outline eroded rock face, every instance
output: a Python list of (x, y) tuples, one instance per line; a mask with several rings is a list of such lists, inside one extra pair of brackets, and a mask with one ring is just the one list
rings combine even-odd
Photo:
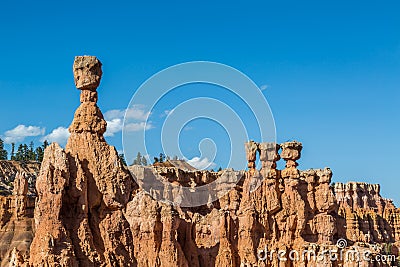
[[(96, 90), (101, 78), (101, 63), (94, 57), (76, 57), (74, 65), (74, 75), (77, 88), (81, 90), (80, 104), (69, 129), (71, 134), (65, 150), (53, 143), (46, 149), (39, 176), (36, 182), (37, 198), (35, 212), (35, 235), (30, 250), (30, 257), (17, 247), (8, 251), (7, 265), (16, 266), (130, 266), (161, 267), (184, 266), (192, 267), (233, 266), (367, 266), (370, 264), (338, 261), (334, 263), (327, 258), (320, 260), (279, 261), (277, 257), (264, 257), (260, 251), (296, 250), (313, 249), (316, 253), (329, 249), (337, 249), (335, 243), (340, 238), (346, 238), (352, 248), (363, 250), (371, 248), (374, 243), (394, 243), (390, 248), (395, 253), (400, 243), (400, 213), (391, 202), (380, 197), (378, 186), (363, 184), (341, 184), (331, 185), (332, 172), (329, 168), (300, 171), (297, 162), (301, 156), (302, 144), (295, 141), (280, 144), (258, 143), (251, 141), (245, 144), (249, 171), (211, 172), (177, 168), (163, 165), (151, 166), (130, 166), (131, 173), (123, 166), (114, 147), (109, 146), (105, 141), (103, 135), (106, 129), (106, 123), (97, 104), (98, 95)], [(235, 187), (220, 198), (198, 207), (181, 207), (154, 199), (161, 196), (176, 195), (180, 193), (173, 184), (192, 188), (218, 181), (217, 188), (222, 191), (226, 185), (240, 178)], [(10, 225), (11, 218), (24, 218), (29, 214), (26, 188), (25, 175), (19, 175), (15, 180), (13, 197), (0, 200), (0, 220), (2, 227)], [(150, 194), (140, 190), (132, 178), (137, 178), (139, 185), (145, 187), (148, 173), (157, 180), (170, 181), (170, 184), (150, 188)], [(277, 162), (282, 158), (286, 162), (284, 170), (277, 169)], [(258, 154), (262, 166), (259, 171), (255, 165)]]
[(32, 242), (30, 250), (30, 262), (31, 266), (78, 266), (75, 256), (73, 245), (69, 233), (66, 228), (63, 219), (63, 210), (66, 204), (64, 201), (66, 193), (66, 187), (70, 181), (70, 170), (67, 155), (58, 144), (54, 143), (46, 148), (42, 165), (41, 170), (36, 182), (36, 186), (38, 193), (37, 205), (35, 209), (35, 236)]
[(124, 215), (123, 210), (131, 196), (134, 185), (131, 175), (123, 166), (114, 147), (109, 146), (105, 141), (103, 135), (106, 129), (106, 123), (100, 110), (97, 105), (97, 94), (96, 89), (100, 82), (101, 74), (101, 63), (97, 58), (84, 56), (75, 58), (74, 69), (74, 77), (77, 88), (81, 90), (81, 103), (76, 112), (69, 130), (71, 134), (68, 141), (65, 151), (53, 145), (46, 150), (39, 177), (36, 184), (39, 196), (35, 216), (37, 223), (37, 231), (31, 247), (31, 253), (30, 262), (32, 266), (55, 265), (66, 266), (135, 266), (132, 238), (129, 224)]
[(28, 181), (23, 173), (18, 173), (14, 181), (14, 186), (13, 193), (15, 200), (15, 214), (17, 218), (17, 219), (25, 216), (26, 214), (27, 205), (28, 197), (27, 199), (28, 187)]
[(8, 267), (9, 266), (12, 267), (16, 267), (18, 266), (23, 267), (27, 267), (29, 266), (27, 262), (25, 260), (23, 256), (19, 250), (15, 247), (14, 247), (10, 254), (10, 258)]
[[(97, 105), (97, 94), (95, 90), (101, 76), (101, 63), (94, 57), (76, 57), (74, 67), (76, 71), (76, 64), (80, 67), (74, 74), (77, 86), (81, 90), (81, 104), (75, 113), (74, 119), (69, 129), (71, 134), (66, 145), (66, 151), (68, 155), (72, 176), (68, 197), (69, 205), (76, 208), (66, 213), (66, 220), (73, 234), (72, 238), (79, 263), (88, 265), (109, 264), (118, 264), (122, 266), (129, 266), (133, 257), (133, 245), (127, 241), (132, 239), (130, 234), (129, 225), (124, 216), (122, 210), (130, 199), (133, 188), (133, 180), (129, 173), (123, 166), (114, 147), (109, 146), (105, 141), (103, 135), (106, 129), (106, 123), (100, 110)], [(81, 79), (84, 86), (80, 86)]]
[(394, 243), (400, 241), (399, 230), (400, 225), (398, 219), (400, 215), (400, 210), (395, 208), (391, 200), (385, 199), (380, 196), (380, 186), (377, 184), (371, 184), (350, 182), (346, 184), (340, 183), (336, 183), (334, 189), (339, 205), (339, 213), (341, 221), (340, 229), (345, 229), (342, 234), (349, 240), (355, 243), (359, 242), (370, 243)]
[[(0, 258), (1, 266), (17, 266), (18, 262), (27, 260), (29, 252), (29, 248), (33, 238), (33, 227), (34, 223), (33, 216), (33, 212), (35, 201), (33, 196), (29, 195), (28, 184), (28, 180), (33, 173), (17, 172), (14, 177), (12, 195), (4, 196), (0, 196)], [(12, 161), (11, 165), (16, 165)]]
[(0, 188), (1, 192), (0, 194), (5, 196), (13, 194), (13, 184), (16, 177), (19, 174), (24, 176), (28, 182), (28, 195), (33, 197), (36, 193), (35, 192), (35, 185), (36, 179), (39, 173), (40, 167), (40, 162), (31, 161), (25, 162), (21, 161), (7, 160), (0, 160)]
[(248, 163), (248, 167), (251, 173), (252, 172), (256, 169), (255, 168), (256, 154), (258, 149), (258, 145), (252, 140), (250, 141), (245, 143), (246, 155)]

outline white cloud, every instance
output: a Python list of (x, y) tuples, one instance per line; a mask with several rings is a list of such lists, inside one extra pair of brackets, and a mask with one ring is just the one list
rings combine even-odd
[[(121, 110), (117, 109), (108, 111), (103, 115), (107, 123), (107, 130), (104, 136), (112, 136), (123, 130), (123, 122), (126, 111), (126, 116), (129, 120), (125, 126), (127, 131), (131, 132), (152, 129), (154, 127), (150, 121), (146, 121), (151, 113), (145, 110), (144, 105), (134, 105), (132, 108), (125, 110)], [(54, 128), (51, 133), (45, 135), (45, 129), (37, 126), (26, 126), (21, 124), (11, 130), (5, 132), (3, 138), (4, 142), (8, 144), (22, 142), (27, 137), (42, 136), (41, 141), (46, 140), (50, 142), (56, 142), (60, 144), (65, 144), (70, 134), (67, 128), (63, 127)]]
[[(107, 128), (106, 132), (103, 136), (113, 136), (118, 132), (122, 131), (123, 127), (123, 123), (122, 119), (114, 119), (110, 121), (107, 121)], [(125, 130), (129, 132), (132, 132), (144, 130), (148, 130), (154, 128), (151, 122), (142, 122), (138, 122), (136, 123), (129, 123), (125, 125)]]
[(126, 125), (125, 126), (126, 131), (131, 132), (133, 132), (143, 130), (148, 130), (154, 128), (154, 126), (150, 123), (152, 122), (140, 122), (138, 123), (130, 123)]
[(62, 145), (66, 144), (68, 138), (70, 134), (67, 128), (63, 127), (59, 127), (55, 129), (51, 132), (51, 133), (41, 138), (42, 143), (45, 139), (46, 140), (51, 143), (52, 142), (56, 142)]
[(104, 114), (104, 116), (107, 121), (119, 118), (123, 119), (126, 112), (126, 118), (128, 119), (132, 119), (140, 121), (144, 121), (148, 119), (150, 112), (146, 111), (145, 110), (143, 105), (134, 105), (133, 107), (125, 110), (121, 110), (117, 109), (108, 111)]
[[(148, 130), (155, 127), (149, 122), (145, 123), (151, 113), (144, 110), (144, 105), (134, 105), (132, 108), (125, 110), (121, 110), (117, 109), (108, 111), (103, 115), (107, 123), (107, 130), (104, 136), (113, 136), (118, 132), (122, 131), (123, 127), (123, 122), (126, 111), (126, 118), (129, 119), (127, 124), (125, 126), (125, 130), (131, 132), (143, 130)], [(132, 121), (138, 121), (136, 122), (130, 122)]]
[(104, 135), (105, 136), (114, 136), (114, 134), (122, 130), (123, 123), (121, 118), (116, 118), (109, 121), (107, 121), (107, 129)]
[(264, 91), (270, 88), (270, 85), (265, 84), (260, 86), (261, 91)]
[(27, 126), (20, 124), (22, 125), (19, 125), (13, 129), (5, 132), (4, 137), (4, 142), (8, 144), (19, 142), (21, 142), (27, 137), (31, 137), (43, 135), (45, 132), (45, 128), (43, 128), (36, 126)]
[(204, 158), (202, 159), (198, 157), (195, 157), (187, 161), (188, 163), (195, 168), (200, 170), (214, 168), (216, 167), (216, 165), (215, 163), (210, 161), (208, 158)]

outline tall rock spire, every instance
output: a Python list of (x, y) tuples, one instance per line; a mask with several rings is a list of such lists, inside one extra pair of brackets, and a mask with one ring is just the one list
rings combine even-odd
[[(64, 266), (104, 266), (135, 266), (133, 251), (132, 236), (128, 223), (123, 214), (123, 208), (130, 199), (132, 191), (136, 186), (129, 172), (123, 165), (115, 148), (107, 144), (103, 136), (106, 130), (106, 122), (97, 104), (98, 97), (97, 90), (102, 76), (101, 63), (95, 56), (77, 56), (73, 66), (74, 78), (76, 87), (81, 90), (80, 99), (81, 104), (76, 111), (74, 118), (69, 128), (71, 134), (68, 140), (65, 151), (55, 144), (46, 149), (40, 175), (37, 181), (37, 186), (39, 197), (36, 214), (38, 231), (32, 244), (30, 261), (32, 266), (52, 265), (58, 259), (55, 251), (60, 250), (71, 259)], [(46, 233), (39, 230), (40, 226), (45, 229), (47, 224), (58, 225), (59, 230), (46, 242)], [(46, 216), (46, 208), (52, 202), (52, 215)], [(57, 187), (50, 198), (48, 191), (52, 192), (51, 187)]]

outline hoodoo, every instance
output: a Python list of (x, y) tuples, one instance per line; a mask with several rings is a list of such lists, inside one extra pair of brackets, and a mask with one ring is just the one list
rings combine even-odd
[(134, 185), (132, 178), (128, 170), (122, 167), (122, 163), (114, 147), (108, 145), (103, 136), (106, 130), (106, 122), (97, 104), (98, 95), (97, 90), (102, 76), (101, 63), (95, 56), (77, 56), (74, 61), (73, 69), (76, 87), (81, 90), (80, 99), (81, 104), (76, 111), (73, 121), (69, 128), (70, 136), (64, 152), (56, 143), (46, 149), (42, 166), (37, 182), (38, 200), (35, 214), (36, 226), (37, 231), (31, 247), (30, 262), (32, 266), (100, 266), (104, 265), (113, 266), (134, 266), (132, 237), (129, 229), (129, 225), (123, 214), (123, 210), (130, 198)]

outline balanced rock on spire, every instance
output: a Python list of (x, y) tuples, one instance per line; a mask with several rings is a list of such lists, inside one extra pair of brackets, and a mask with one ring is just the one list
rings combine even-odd
[(97, 104), (98, 95), (96, 90), (102, 77), (101, 62), (94, 56), (80, 56), (75, 58), (73, 70), (76, 87), (81, 90), (80, 105), (76, 111), (73, 121), (69, 128), (71, 134), (68, 140), (65, 151), (55, 144), (46, 149), (40, 175), (37, 180), (38, 200), (35, 216), (37, 223), (37, 231), (31, 247), (30, 262), (31, 266), (135, 266), (133, 251), (132, 236), (128, 223), (123, 214), (123, 210), (130, 198), (132, 191), (136, 186), (129, 171), (124, 167), (115, 148), (107, 144), (103, 136), (106, 129), (106, 122)]

